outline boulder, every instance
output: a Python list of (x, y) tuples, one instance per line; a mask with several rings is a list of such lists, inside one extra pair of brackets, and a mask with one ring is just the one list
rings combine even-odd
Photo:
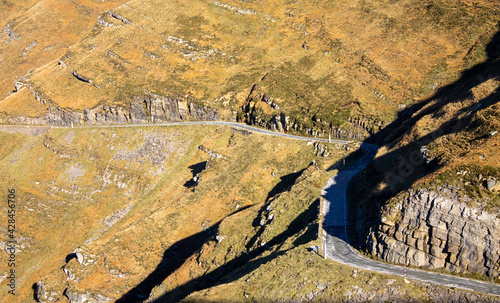
[(494, 190), (496, 186), (498, 181), (496, 179), (492, 178), (488, 178), (485, 182), (486, 187), (489, 191), (493, 191)]

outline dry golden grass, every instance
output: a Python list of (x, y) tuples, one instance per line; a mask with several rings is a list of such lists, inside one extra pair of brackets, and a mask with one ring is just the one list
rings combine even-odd
[[(1, 16), (0, 25), (3, 29), (8, 23), (14, 32), (12, 38), (4, 31), (0, 36), (0, 72), (3, 76), (0, 80), (0, 99), (6, 98), (13, 90), (16, 77), (23, 77), (30, 74), (35, 70), (57, 59), (66, 53), (68, 48), (82, 39), (89, 31), (96, 22), (96, 17), (104, 11), (115, 7), (128, 1), (122, 0), (106, 1), (102, 2), (94, 1), (82, 1), (34, 0), (30, 1), (1, 1), (0, 6)], [(23, 107), (22, 103), (17, 106)]]
[[(264, 202), (269, 191), (280, 181), (280, 177), (306, 167), (314, 157), (313, 147), (302, 142), (257, 135), (246, 136), (227, 127), (186, 127), (123, 129), (53, 129), (36, 137), (0, 132), (0, 165), (3, 171), (0, 182), (4, 188), (15, 187), (18, 194), (17, 230), (16, 235), (25, 237), (18, 242), (26, 246), (18, 255), (18, 299), (28, 302), (33, 296), (32, 284), (39, 281), (61, 294), (68, 285), (71, 290), (90, 291), (114, 298), (121, 296), (152, 272), (160, 261), (164, 252), (176, 242), (199, 232), (204, 228), (211, 226), (239, 208)], [(115, 156), (138, 150), (146, 143), (148, 135), (170, 140), (162, 154), (167, 155), (163, 164), (153, 165), (150, 154), (129, 161)], [(78, 282), (67, 279), (61, 268), (65, 263), (66, 255), (81, 247), (86, 255), (93, 254), (98, 263), (84, 267), (72, 260), (67, 266), (78, 278)], [(201, 174), (201, 181), (194, 192), (183, 185), (193, 177), (190, 166), (208, 160), (211, 166)], [(166, 283), (178, 284), (189, 281), (192, 263), (188, 261), (185, 268), (172, 275)], [(103, 220), (131, 205), (129, 212), (113, 225), (107, 228)], [(197, 148), (201, 145), (227, 159), (210, 159), (209, 154)], [(335, 161), (346, 152), (337, 151), (328, 161)], [(109, 270), (116, 269), (127, 275), (120, 278)], [(0, 302), (8, 302), (8, 297), (1, 297)], [(2, 263), (6, 262), (4, 253), (0, 259)], [(163, 169), (163, 173), (156, 175), (157, 169)], [(0, 292), (6, 291), (3, 283)]]
[[(111, 26), (96, 25), (92, 31), (77, 43), (75, 34), (67, 36), (73, 43), (61, 58), (65, 65), (59, 65), (55, 59), (30, 76), (35, 86), (60, 106), (81, 109), (93, 107), (99, 104), (127, 104), (131, 98), (148, 92), (178, 96), (190, 95), (198, 101), (221, 110), (225, 118), (233, 117), (232, 111), (238, 111), (254, 83), (262, 84), (265, 93), (279, 103), (280, 109), (276, 110), (263, 106), (263, 112), (269, 115), (284, 112), (306, 120), (319, 112), (325, 122), (346, 123), (347, 117), (366, 116), (385, 122), (391, 121), (399, 109), (399, 104), (409, 104), (433, 91), (436, 87), (454, 80), (465, 65), (484, 59), (481, 55), (463, 60), (471, 47), (497, 23), (499, 11), (496, 1), (486, 1), (470, 6), (472, 2), (432, 0), (425, 1), (406, 0), (395, 3), (388, 1), (351, 1), (347, 2), (307, 1), (293, 3), (277, 0), (264, 3), (235, 1), (215, 2), (198, 0), (187, 3), (173, 0), (150, 1), (133, 1), (111, 10), (133, 23), (127, 24), (105, 13), (101, 18)], [(90, 79), (99, 87), (79, 81), (71, 73), (71, 69)], [(228, 95), (234, 96), (225, 101), (221, 96)], [(95, 14), (87, 23), (95, 23)], [(270, 80), (260, 80), (269, 73)], [(9, 112), (5, 105), (2, 110)]]

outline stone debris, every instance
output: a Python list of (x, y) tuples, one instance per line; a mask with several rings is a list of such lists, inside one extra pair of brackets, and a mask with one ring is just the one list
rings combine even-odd
[(111, 215), (107, 217), (103, 220), (103, 224), (107, 226), (107, 227), (111, 227), (114, 224), (120, 220), (129, 212), (133, 205), (131, 203), (129, 206), (128, 204), (125, 208), (118, 210), (117, 210)]
[(210, 156), (212, 160), (215, 159), (226, 159), (226, 157), (222, 155), (215, 152), (209, 150), (205, 147), (202, 145), (201, 145), (197, 148), (200, 150), (206, 153)]
[(325, 157), (329, 155), (330, 153), (327, 146), (323, 143), (319, 142), (315, 142), (314, 145), (314, 154), (319, 157)]
[(498, 179), (493, 178), (489, 178), (485, 181), (486, 187), (489, 191), (493, 191), (500, 185), (499, 181), (496, 180)]
[(8, 36), (9, 37), (8, 41), (16, 40), (20, 38), (20, 36), (13, 30), (13, 26), (14, 20), (10, 21), (2, 28), (2, 32)]
[(74, 77), (83, 82), (90, 83), (94, 82), (90, 79), (81, 75), (77, 72), (75, 70), (71, 70), (71, 74), (72, 73)]
[(98, 294), (97, 295), (89, 293), (80, 293), (66, 289), (64, 293), (64, 294), (68, 299), (70, 303), (102, 303), (111, 301), (111, 298), (106, 297), (102, 295)]

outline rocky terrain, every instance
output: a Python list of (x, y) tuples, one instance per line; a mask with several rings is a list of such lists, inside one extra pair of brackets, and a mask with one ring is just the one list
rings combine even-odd
[(499, 254), (500, 240), (498, 228), (498, 216), (500, 209), (500, 199), (498, 181), (500, 177), (498, 151), (500, 144), (498, 133), (500, 112), (499, 99), (500, 79), (497, 70), (500, 63), (500, 35), (498, 31), (485, 47), (489, 59), (464, 71), (460, 79), (440, 89), (437, 93), (405, 112), (387, 128), (370, 138), (383, 146), (365, 172), (357, 176), (350, 191), (351, 198), (354, 202), (351, 208), (351, 234), (357, 247), (386, 261), (403, 264), (406, 260), (413, 266), (435, 269), (498, 281), (500, 263)]
[[(176, 260), (171, 276), (157, 281), (169, 290), (191, 279), (196, 272), (202, 274), (206, 269), (199, 267), (190, 261), (188, 267), (180, 267), (187, 259), (192, 260), (201, 247), (186, 255), (179, 254), (178, 247), (194, 247), (205, 243), (206, 232), (216, 230), (217, 223), (234, 212), (264, 202), (269, 194), (279, 193), (284, 187), (282, 178), (304, 169), (315, 158), (313, 146), (303, 142), (280, 139), (270, 141), (267, 137), (234, 130), (229, 127), (205, 126), (184, 126), (164, 128), (58, 129), (41, 128), (5, 127), (8, 132), (0, 131), (2, 144), (0, 165), (4, 168), (0, 183), (4, 187), (14, 187), (17, 193), (16, 230), (16, 302), (28, 302), (35, 298), (40, 302), (70, 301), (75, 302), (100, 302), (119, 299), (149, 275), (161, 261), (164, 253)], [(347, 152), (341, 148), (331, 148), (328, 156), (317, 159), (327, 167)], [(6, 275), (2, 275), (0, 302), (13, 302), (7, 294)], [(0, 262), (7, 265), (8, 254), (2, 254)], [(6, 241), (0, 241), (2, 252), (7, 246)]]
[(117, 106), (101, 106), (96, 108), (79, 111), (68, 109), (55, 108), (50, 106), (46, 115), (42, 117), (31, 117), (21, 116), (0, 118), (0, 123), (15, 124), (44, 125), (59, 125), (64, 126), (81, 125), (122, 124), (135, 124), (153, 122), (153, 123), (166, 122), (174, 122), (190, 120), (203, 121), (209, 120), (213, 121), (218, 119), (217, 111), (211, 108), (188, 101), (152, 95), (142, 98), (134, 98), (127, 107)]
[[(319, 219), (320, 189), (334, 173), (357, 160), (356, 143), (349, 146), (270, 137), (222, 126), (195, 126), (100, 128), (92, 126), (190, 121), (238, 121), (279, 132), (364, 141), (381, 146), (373, 162), (352, 181), (350, 188), (349, 235), (354, 247), (379, 260), (498, 282), (500, 269), (500, 165), (498, 153), (500, 142), (500, 6), (497, 0), (441, 0), (361, 1), (147, 0), (113, 1), (0, 0), (0, 124), (25, 124), (33, 127), (0, 126), (0, 187), (16, 189), (18, 200), (16, 219), (17, 302), (165, 302), (314, 301), (495, 302), (498, 298), (416, 282), (407, 285), (402, 278), (354, 269), (322, 258)], [(0, 302), (13, 302), (7, 294), (7, 271), (0, 273)], [(9, 231), (2, 221), (0, 247), (6, 253)], [(0, 264), (7, 264), (8, 254), (1, 254)]]
[(452, 272), (467, 272), (497, 278), (500, 273), (500, 220), (497, 215), (485, 212), (481, 208), (468, 206), (469, 199), (461, 197), (460, 188), (440, 187), (433, 190), (422, 189), (417, 192), (409, 192), (408, 197), (383, 212), (381, 223), (376, 229), (371, 231), (368, 237), (367, 250), (372, 254), (392, 263), (405, 263), (416, 266), (424, 266), (434, 269), (443, 267)]
[[(130, 118), (133, 100), (162, 99), (165, 112), (152, 113), (147, 121), (183, 119), (182, 103), (189, 102), (192, 120), (217, 118), (227, 120), (238, 120), (272, 129), (326, 137), (359, 139), (368, 138), (395, 119), (400, 112), (424, 99), (440, 87), (457, 79), (461, 71), (486, 59), (484, 47), (496, 32), (499, 10), (497, 1), (430, 0), (422, 2), (407, 0), (398, 3), (366, 1), (333, 4), (329, 1), (306, 1), (292, 2), (274, 0), (266, 4), (253, 1), (215, 1), (197, 0), (188, 5), (180, 1), (169, 0), (97, 2), (88, 7), (77, 2), (59, 7), (54, 0), (32, 0), (22, 5), (9, 1), (3, 3), (5, 14), (0, 24), (3, 28), (1, 39), (4, 50), (0, 58), (0, 70), (5, 76), (1, 85), (0, 110), (4, 122), (75, 123), (86, 119), (83, 112), (88, 112), (90, 121), (109, 123), (121, 123)], [(43, 37), (32, 37), (34, 32), (43, 26), (47, 27)], [(180, 106), (177, 114), (176, 104), (166, 105), (175, 99)], [(64, 40), (54, 41), (56, 36), (62, 36)], [(73, 34), (67, 20), (72, 20)], [(28, 23), (33, 24), (34, 30), (27, 28)], [(66, 15), (58, 12), (67, 9)]]

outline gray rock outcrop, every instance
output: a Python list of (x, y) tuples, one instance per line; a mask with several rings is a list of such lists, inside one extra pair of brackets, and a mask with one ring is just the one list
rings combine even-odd
[(75, 292), (67, 289), (64, 293), (64, 294), (68, 299), (70, 303), (103, 303), (111, 301), (111, 299), (102, 295), (98, 294), (82, 293)]
[[(322, 120), (315, 115), (304, 119), (297, 119), (283, 113), (276, 113), (280, 108), (264, 90), (260, 85), (254, 84), (246, 100), (246, 103), (241, 107), (241, 111), (238, 117), (238, 121), (244, 121), (249, 124), (258, 126), (281, 132), (287, 132), (294, 131), (303, 133), (312, 136), (325, 137), (330, 137), (336, 139), (355, 139), (360, 140), (366, 138), (380, 130), (383, 126), (382, 122), (369, 117), (348, 118), (345, 122), (343, 126), (337, 126)], [(275, 114), (266, 114), (262, 109), (262, 103), (266, 103), (273, 109)]]
[[(218, 113), (215, 109), (205, 106), (198, 105), (183, 98), (178, 98), (154, 95), (149, 95), (142, 97), (134, 97), (128, 106), (100, 106), (95, 108), (78, 111), (70, 109), (60, 108), (53, 105), (48, 105), (48, 110), (45, 116), (35, 118), (22, 116), (16, 117), (0, 117), (0, 123), (11, 124), (29, 124), (36, 125), (44, 124), (68, 126), (85, 125), (114, 124), (138, 124), (156, 122), (174, 122), (186, 120), (205, 121), (213, 121), (219, 119)], [(50, 100), (49, 104), (54, 104)]]
[(500, 273), (500, 220), (496, 215), (487, 213), (476, 207), (468, 206), (466, 199), (458, 194), (458, 189), (454, 190), (447, 187), (439, 187), (434, 190), (424, 189), (409, 194), (407, 198), (400, 201), (393, 207), (384, 211), (379, 224), (370, 231), (367, 241), (367, 249), (370, 253), (390, 262), (403, 264), (407, 260), (409, 264), (416, 266), (427, 266), (431, 268), (439, 268), (444, 267), (453, 272), (465, 272), (481, 274), (496, 278)]

